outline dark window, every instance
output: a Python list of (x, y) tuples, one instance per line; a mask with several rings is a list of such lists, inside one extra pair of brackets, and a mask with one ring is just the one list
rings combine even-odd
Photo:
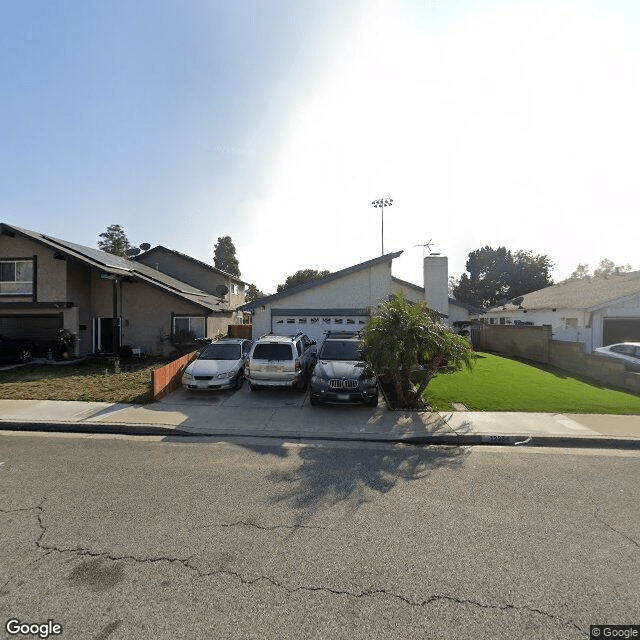
[(16, 260), (4, 260), (0, 261), (0, 295), (29, 295), (33, 293), (33, 260), (14, 259)]
[(362, 352), (362, 343), (354, 340), (327, 340), (322, 347), (319, 358), (325, 360), (342, 360), (359, 361), (363, 359)]
[(290, 344), (269, 343), (261, 343), (255, 346), (253, 354), (253, 359), (259, 360), (278, 361), (288, 361), (293, 359), (292, 349)]
[(209, 344), (203, 349), (198, 358), (205, 360), (237, 360), (241, 358), (240, 346), (237, 344)]

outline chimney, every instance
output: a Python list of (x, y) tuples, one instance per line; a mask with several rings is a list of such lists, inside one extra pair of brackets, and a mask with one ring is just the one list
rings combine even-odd
[(444, 315), (449, 315), (448, 276), (448, 258), (445, 256), (435, 255), (425, 256), (423, 265), (424, 285), (426, 302), (428, 307)]

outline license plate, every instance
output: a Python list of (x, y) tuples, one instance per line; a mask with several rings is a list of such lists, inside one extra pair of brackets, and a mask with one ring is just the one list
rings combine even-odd
[(337, 397), (338, 400), (347, 401), (350, 399), (350, 395), (348, 394), (338, 394)]

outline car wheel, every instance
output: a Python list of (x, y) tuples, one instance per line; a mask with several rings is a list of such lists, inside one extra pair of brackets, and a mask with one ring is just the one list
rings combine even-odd
[(309, 398), (311, 406), (316, 406), (320, 405), (320, 401), (316, 396), (310, 395), (310, 398)]
[(256, 392), (260, 390), (260, 387), (256, 385), (250, 384), (249, 385), (250, 389), (252, 392)]
[(26, 348), (21, 348), (18, 353), (18, 359), (20, 363), (26, 363), (32, 360), (32, 354), (30, 349)]
[(244, 381), (244, 373), (241, 369), (236, 376), (234, 388), (235, 390), (239, 390), (243, 385)]
[(367, 401), (366, 404), (367, 406), (372, 407), (377, 407), (378, 405), (378, 396), (374, 396), (376, 397), (372, 399)]

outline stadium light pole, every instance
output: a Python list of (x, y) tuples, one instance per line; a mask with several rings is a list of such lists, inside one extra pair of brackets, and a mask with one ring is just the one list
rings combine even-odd
[(370, 203), (376, 208), (381, 208), (381, 245), (382, 255), (384, 255), (384, 207), (392, 206), (394, 200), (390, 198), (382, 198), (375, 200)]

